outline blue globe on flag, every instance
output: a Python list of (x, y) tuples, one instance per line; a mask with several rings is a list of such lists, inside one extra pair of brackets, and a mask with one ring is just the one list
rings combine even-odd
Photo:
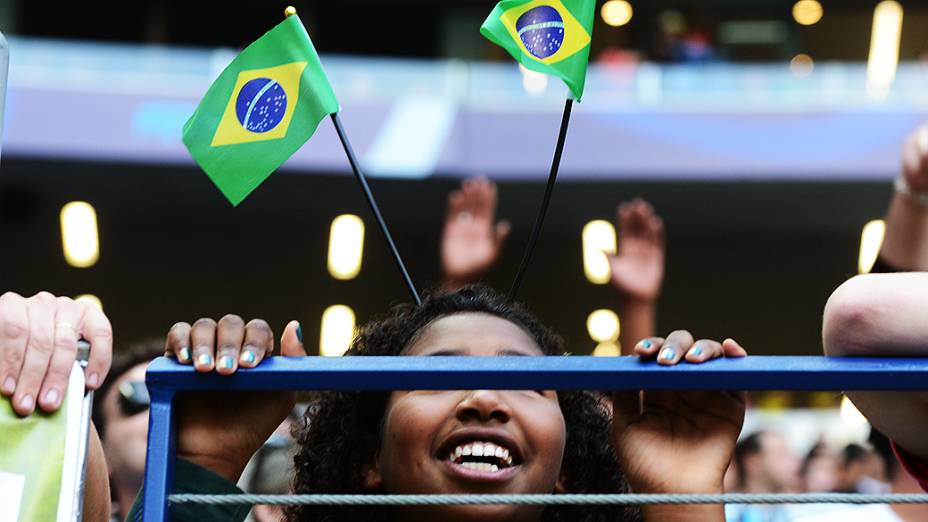
[(550, 6), (540, 6), (529, 10), (520, 16), (516, 23), (516, 29), (526, 49), (530, 54), (539, 59), (545, 59), (557, 53), (563, 44), (565, 35), (565, 26), (563, 18), (557, 10)]
[(287, 107), (287, 96), (285, 91), (278, 82), (269, 78), (256, 78), (247, 82), (241, 89), (236, 100), (236, 115), (243, 128), (251, 132), (262, 133), (270, 131), (279, 125), (285, 116)]

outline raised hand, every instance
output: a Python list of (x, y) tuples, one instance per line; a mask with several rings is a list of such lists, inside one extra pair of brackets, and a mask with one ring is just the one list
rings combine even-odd
[[(179, 401), (177, 455), (209, 469), (235, 483), (248, 461), (292, 410), (296, 396), (294, 392), (221, 392), (186, 393)], [(267, 323), (261, 320), (253, 320), (246, 324), (239, 316), (227, 315), (218, 322), (203, 318), (193, 324), (177, 323), (171, 329), (167, 338), (166, 352), (189, 364), (192, 359), (197, 370), (203, 372), (215, 371), (224, 375), (232, 375), (240, 367), (253, 367), (273, 352), (274, 335)], [(281, 338), (281, 356), (306, 356), (299, 333), (299, 323), (292, 321), (286, 328)], [(180, 356), (186, 350), (188, 357)], [(193, 356), (189, 355), (193, 345)]]
[(441, 247), (441, 255), (446, 285), (453, 288), (479, 281), (498, 259), (503, 245), (512, 227), (507, 221), (496, 222), (497, 198), (497, 189), (495, 184), (483, 177), (464, 180), (460, 189), (450, 193), (448, 200), (448, 210), (442, 236)]
[(665, 250), (663, 222), (648, 203), (641, 199), (636, 199), (631, 202), (620, 205), (617, 211), (618, 229), (618, 250), (616, 254), (609, 256), (612, 284), (626, 298), (650, 303), (656, 300), (659, 295), (664, 275)]
[(21, 415), (30, 415), (37, 405), (46, 412), (56, 411), (61, 405), (77, 353), (77, 341), (82, 338), (91, 344), (90, 356), (85, 373), (86, 386), (90, 389), (98, 389), (110, 368), (112, 353), (113, 335), (110, 323), (102, 311), (90, 304), (65, 297), (58, 297), (42, 291), (29, 299), (8, 291), (0, 297), (0, 393), (11, 398), (14, 411)]
[[(620, 392), (614, 394), (613, 440), (619, 460), (634, 491), (642, 493), (714, 493), (722, 491), (722, 482), (742, 426), (745, 409), (744, 393), (731, 391), (693, 392), (648, 391), (644, 392)], [(730, 338), (721, 343), (706, 339), (695, 341), (688, 331), (675, 331), (665, 338), (651, 338), (640, 341), (635, 352), (644, 358), (656, 358), (661, 364), (670, 365), (681, 363), (699, 364), (719, 357), (741, 357), (746, 355), (745, 350)]]
[(903, 168), (903, 176), (912, 191), (923, 193), (928, 192), (928, 123), (920, 127), (908, 137), (904, 143), (902, 156)]

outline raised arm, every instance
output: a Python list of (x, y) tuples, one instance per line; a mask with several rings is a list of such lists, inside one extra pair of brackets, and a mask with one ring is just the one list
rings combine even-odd
[(441, 257), (445, 287), (452, 290), (480, 281), (497, 260), (511, 228), (509, 223), (505, 221), (496, 222), (497, 198), (497, 189), (495, 184), (485, 178), (478, 177), (463, 181), (460, 189), (451, 193), (448, 198), (448, 208), (441, 241)]
[(896, 184), (896, 189), (886, 219), (886, 233), (880, 256), (884, 262), (900, 270), (921, 271), (928, 271), (928, 125), (925, 125), (909, 136), (903, 147), (902, 162), (902, 173)]
[(610, 260), (612, 283), (619, 295), (619, 315), (621, 319), (620, 344), (624, 355), (633, 354), (635, 345), (641, 340), (656, 335), (657, 302), (663, 281), (665, 264), (665, 237), (663, 221), (654, 211), (650, 204), (639, 198), (631, 202), (621, 204), (617, 211), (618, 235), (618, 252)]
[[(823, 344), (827, 356), (894, 357), (928, 357), (928, 273), (898, 273), (894, 274), (874, 274), (858, 276), (846, 282), (834, 292), (826, 304), (823, 323)], [(847, 395), (872, 424), (903, 448), (919, 458), (928, 460), (928, 392), (860, 392), (848, 391)]]

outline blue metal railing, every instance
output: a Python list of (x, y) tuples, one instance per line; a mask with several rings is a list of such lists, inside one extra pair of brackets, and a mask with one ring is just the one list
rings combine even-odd
[(152, 399), (143, 507), (144, 521), (169, 521), (168, 496), (174, 484), (175, 430), (172, 406), (177, 393), (183, 391), (304, 390), (443, 390), (456, 389), (674, 390), (928, 390), (928, 359), (872, 359), (809, 357), (775, 357), (755, 356), (739, 359), (723, 359), (700, 365), (684, 364), (668, 367), (630, 357), (597, 358), (565, 355), (561, 357), (327, 357), (275, 358), (264, 361), (258, 368), (239, 371), (232, 377), (197, 373), (189, 366), (182, 366), (167, 358), (156, 359), (148, 369), (146, 380)]

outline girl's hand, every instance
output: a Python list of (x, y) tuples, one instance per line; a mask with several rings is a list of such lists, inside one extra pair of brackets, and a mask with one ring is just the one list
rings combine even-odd
[[(286, 417), (294, 406), (296, 394), (292, 392), (236, 392), (218, 391), (184, 394), (178, 401), (178, 423), (177, 456), (209, 469), (233, 482), (237, 481), (248, 461)], [(274, 334), (266, 322), (257, 319), (246, 324), (239, 316), (227, 315), (217, 323), (211, 319), (201, 319), (192, 325), (177, 322), (168, 334), (166, 352), (177, 356), (179, 361), (188, 364), (192, 361), (199, 372), (209, 372), (214, 370), (223, 375), (232, 375), (240, 367), (254, 367), (267, 355), (273, 354)], [(305, 356), (298, 323), (293, 320), (286, 328), (281, 339), (281, 356)]]
[[(720, 391), (648, 391), (644, 392), (619, 392), (614, 394), (613, 442), (620, 462), (633, 491), (641, 493), (722, 493), (723, 478), (731, 460), (736, 442), (742, 426), (745, 409), (744, 392)], [(644, 358), (656, 358), (660, 364), (673, 365), (680, 363), (698, 364), (720, 357), (742, 357), (748, 354), (735, 340), (727, 339), (721, 343), (710, 340), (695, 341), (688, 331), (675, 331), (666, 338), (651, 338), (641, 341), (635, 348), (637, 354)]]
[(61, 406), (77, 354), (77, 342), (82, 338), (90, 342), (91, 349), (85, 376), (87, 389), (98, 389), (110, 368), (113, 338), (110, 322), (101, 310), (90, 304), (65, 297), (57, 297), (47, 292), (41, 292), (29, 298), (8, 291), (0, 297), (0, 394), (11, 398), (14, 411), (23, 416), (31, 414), (37, 406), (47, 412), (54, 412)]

